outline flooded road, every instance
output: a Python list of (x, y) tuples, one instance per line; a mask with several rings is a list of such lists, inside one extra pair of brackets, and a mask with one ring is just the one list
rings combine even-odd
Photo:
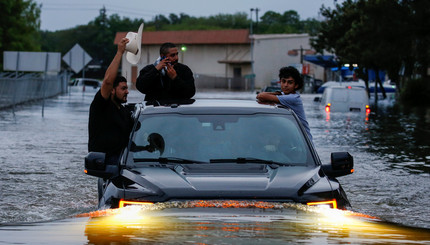
[[(0, 164), (0, 243), (10, 243), (21, 234), (19, 230), (26, 232), (48, 231), (56, 227), (81, 234), (79, 238), (71, 236), (70, 244), (89, 243), (91, 234), (101, 239), (107, 235), (97, 228), (102, 217), (71, 218), (80, 214), (94, 212), (97, 206), (96, 178), (83, 174), (83, 158), (87, 152), (87, 137), (88, 110), (94, 94), (73, 93), (46, 100), (43, 118), (40, 104), (26, 105), (16, 108), (15, 115), (9, 110), (0, 111)], [(407, 232), (411, 232), (416, 236), (430, 232), (419, 228), (430, 228), (430, 194), (430, 114), (429, 110), (408, 110), (394, 105), (380, 106), (368, 116), (353, 114), (325, 114), (313, 101), (314, 95), (302, 95), (316, 150), (324, 163), (330, 161), (330, 152), (347, 151), (354, 155), (355, 170), (354, 174), (339, 178), (350, 200), (353, 211), (377, 217), (381, 220), (415, 228), (402, 232), (394, 232), (403, 243), (414, 242)], [(276, 242), (281, 243), (320, 243), (321, 239), (335, 243), (352, 242), (360, 236), (358, 231), (336, 224), (320, 227), (321, 222), (298, 207), (290, 207), (261, 212), (260, 208), (224, 212), (222, 216), (207, 214), (207, 210), (188, 209), (192, 214), (177, 209), (175, 214), (158, 210), (154, 215), (158, 219), (169, 217), (167, 227), (173, 227), (165, 231), (155, 230), (146, 242), (174, 242), (173, 238), (182, 243), (258, 243)], [(194, 98), (226, 98), (255, 99), (255, 94), (247, 92), (200, 92)], [(136, 228), (128, 235), (119, 231), (124, 228), (110, 226), (111, 235), (122, 237), (138, 236), (142, 239), (144, 232)], [(386, 230), (368, 240), (355, 240), (358, 243), (384, 243), (378, 235), (392, 234)], [(133, 91), (128, 101), (140, 101), (141, 95)], [(146, 227), (140, 220), (126, 227)], [(25, 244), (36, 243), (22, 238), (21, 242)], [(429, 235), (419, 241), (430, 241)], [(75, 227), (79, 228), (69, 230), (63, 226)], [(42, 238), (40, 244), (50, 243)], [(329, 230), (318, 235), (322, 228)], [(372, 224), (365, 223), (360, 229)], [(397, 226), (388, 230), (401, 229)], [(142, 243), (146, 240), (133, 240)], [(10, 226), (22, 223), (26, 225)], [(30, 222), (47, 222), (34, 224)]]

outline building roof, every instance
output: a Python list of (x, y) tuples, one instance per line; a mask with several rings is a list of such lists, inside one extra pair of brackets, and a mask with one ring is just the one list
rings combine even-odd
[(251, 38), (256, 40), (273, 39), (278, 39), (295, 38), (308, 38), (309, 36), (309, 34), (253, 34), (255, 35), (251, 35)]
[[(171, 42), (177, 44), (249, 44), (250, 42), (248, 29), (235, 29), (231, 30), (198, 30), (176, 31), (165, 31), (143, 32), (142, 35), (142, 45), (157, 45), (161, 44), (165, 42)], [(126, 36), (127, 32), (117, 32), (115, 37), (114, 44), (118, 44), (121, 39)]]

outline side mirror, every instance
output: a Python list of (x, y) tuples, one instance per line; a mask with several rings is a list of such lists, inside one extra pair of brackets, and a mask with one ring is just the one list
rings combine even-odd
[(105, 158), (105, 153), (97, 152), (89, 152), (85, 158), (85, 168), (84, 172), (89, 175), (102, 178), (108, 178), (113, 177), (114, 173), (110, 171), (107, 171), (106, 167)]
[(325, 174), (330, 177), (338, 177), (343, 176), (354, 173), (353, 164), (353, 157), (347, 152), (333, 152), (335, 153), (331, 153), (331, 163), (329, 164), (324, 164), (323, 163), (322, 168)]

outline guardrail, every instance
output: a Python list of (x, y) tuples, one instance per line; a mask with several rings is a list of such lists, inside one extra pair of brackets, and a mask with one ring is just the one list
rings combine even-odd
[[(40, 100), (58, 95), (67, 92), (70, 75), (63, 73), (56, 75), (45, 75), (42, 73), (27, 73), (5, 72), (0, 74), (0, 109), (12, 108), (15, 112), (15, 106), (21, 104), (33, 101)], [(42, 117), (43, 115), (43, 107), (42, 109)]]

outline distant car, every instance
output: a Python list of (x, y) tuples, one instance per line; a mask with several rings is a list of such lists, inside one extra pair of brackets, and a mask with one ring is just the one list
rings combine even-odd
[(261, 90), (256, 92), (258, 95), (261, 92), (272, 92), (281, 91), (280, 83), (279, 80), (272, 80), (270, 83), (270, 85), (264, 86)]
[(281, 91), (281, 87), (279, 86), (267, 86), (263, 88), (262, 91), (263, 92), (272, 92)]
[(360, 87), (342, 86), (333, 86), (325, 88), (322, 97), (318, 100), (321, 104), (319, 105), (327, 112), (363, 112), (370, 113), (369, 98), (367, 93), (365, 89)]
[(327, 87), (331, 87), (344, 86), (365, 88), (365, 83), (363, 80), (359, 80), (357, 81), (341, 81), (343, 82), (337, 81), (329, 81), (325, 83), (324, 83), (317, 89), (317, 93), (318, 93), (322, 94)]
[(72, 80), (71, 80), (69, 84), (71, 90), (74, 91), (78, 92), (93, 91), (97, 91), (101, 86), (101, 81), (96, 79), (86, 78), (76, 78)]
[(147, 204), (171, 201), (206, 200), (253, 200), (275, 202), (300, 203), (310, 205), (320, 205), (344, 209), (350, 206), (348, 199), (336, 177), (351, 174), (353, 170), (353, 157), (347, 152), (332, 153), (330, 163), (322, 163), (319, 158), (315, 149), (299, 119), (293, 111), (280, 105), (264, 105), (251, 100), (216, 100), (202, 99), (183, 104), (177, 103), (150, 105), (136, 104), (134, 112), (135, 123), (128, 146), (123, 152), (118, 166), (105, 165), (105, 153), (91, 152), (85, 157), (85, 173), (105, 179), (104, 184), (99, 184), (99, 208), (116, 208), (136, 204)]

